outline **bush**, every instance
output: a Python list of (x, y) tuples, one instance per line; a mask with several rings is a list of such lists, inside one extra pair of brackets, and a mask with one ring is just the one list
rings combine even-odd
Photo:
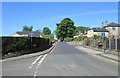
[(69, 42), (73, 41), (73, 38), (65, 38), (66, 41)]
[(76, 41), (81, 41), (85, 39), (85, 36), (82, 35), (74, 39)]
[[(19, 52), (31, 50), (31, 46), (33, 50), (34, 49), (38, 49), (36, 48), (41, 47), (49, 44), (49, 39), (39, 38), (41, 37), (33, 37), (31, 41), (31, 38), (27, 37), (14, 37), (8, 36), (6, 37), (2, 37), (2, 53), (3, 57), (5, 54)], [(32, 44), (31, 42), (32, 40)]]
[(48, 39), (52, 40), (50, 41), (54, 40), (54, 35), (50, 34), (52, 35), (43, 35), (43, 38)]

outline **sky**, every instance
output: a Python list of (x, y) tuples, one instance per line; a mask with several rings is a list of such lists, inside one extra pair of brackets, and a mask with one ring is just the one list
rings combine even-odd
[(42, 31), (44, 27), (49, 27), (52, 31), (56, 29), (56, 23), (58, 23), (62, 20), (67, 17), (72, 19), (74, 22), (76, 27), (77, 26), (84, 26), (92, 28), (93, 27), (101, 27), (101, 23), (106, 21), (106, 19), (109, 23), (114, 22), (118, 23), (118, 3), (116, 2), (3, 2), (2, 5), (2, 35), (11, 35), (15, 33), (17, 31), (22, 31), (23, 26), (25, 25), (29, 26), (33, 26), (33, 30), (37, 30), (37, 29)]

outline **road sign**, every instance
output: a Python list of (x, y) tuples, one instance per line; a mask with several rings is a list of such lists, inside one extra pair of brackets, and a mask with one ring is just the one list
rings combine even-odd
[(106, 35), (104, 31), (102, 34), (101, 32), (101, 36), (105, 37)]
[(33, 33), (29, 33), (28, 36), (31, 37), (35, 37), (35, 34)]

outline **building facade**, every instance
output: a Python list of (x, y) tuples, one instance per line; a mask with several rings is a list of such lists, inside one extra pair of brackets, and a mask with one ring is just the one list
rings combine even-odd
[(92, 28), (90, 31), (89, 29), (86, 35), (88, 37), (93, 37), (95, 35), (99, 36), (103, 36), (108, 37), (109, 35), (109, 31), (107, 29), (103, 28)]
[(42, 37), (42, 33), (37, 31), (18, 31), (14, 34), (12, 34), (12, 36), (17, 37), (22, 37), (32, 35), (34, 37)]
[(115, 36), (113, 37), (119, 37), (120, 39), (120, 25), (116, 23), (113, 22), (103, 27), (109, 31), (109, 36), (111, 37)]

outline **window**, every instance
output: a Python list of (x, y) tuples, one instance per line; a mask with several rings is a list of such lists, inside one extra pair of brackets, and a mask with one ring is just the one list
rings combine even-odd
[(112, 30), (115, 30), (115, 27), (113, 27)]

